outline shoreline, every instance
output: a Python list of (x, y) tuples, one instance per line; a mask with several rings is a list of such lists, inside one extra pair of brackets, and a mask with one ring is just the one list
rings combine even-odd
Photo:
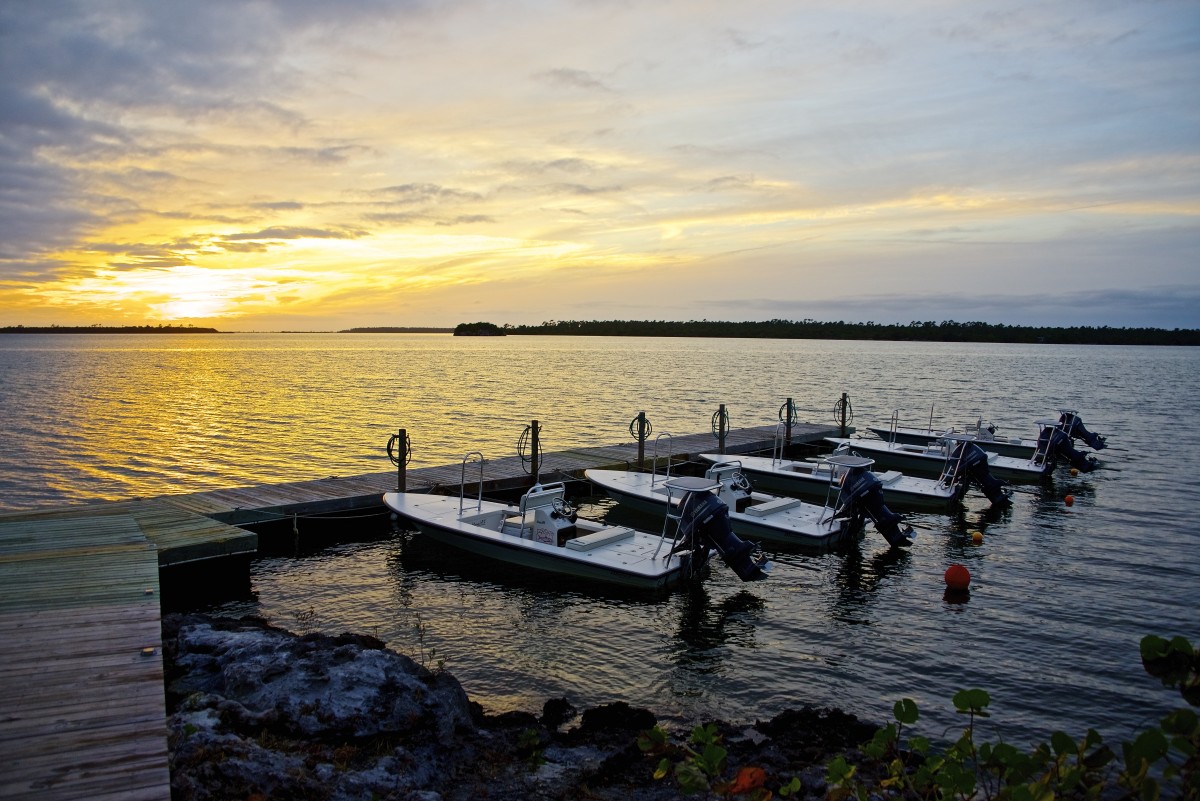
[[(518, 711), (490, 715), (468, 697), (452, 674), (431, 670), (368, 635), (298, 635), (254, 617), (239, 619), (175, 613), (163, 617), (164, 669), (172, 795), (178, 801), (209, 801), (234, 796), (295, 797), (336, 800), (368, 797), (410, 801), (466, 801), (470, 799), (567, 799), (587, 797), (601, 801), (664, 801), (684, 795), (676, 776), (655, 776), (664, 755), (680, 755), (692, 732), (664, 730), (652, 711), (617, 702), (579, 711), (565, 698), (547, 699), (540, 713)], [(877, 728), (839, 710), (805, 707), (753, 722), (699, 721), (727, 752), (726, 768), (711, 783), (733, 780), (744, 767), (760, 770), (761, 787), (771, 790), (799, 782), (798, 799), (824, 799), (827, 762), (839, 754), (851, 758)]]

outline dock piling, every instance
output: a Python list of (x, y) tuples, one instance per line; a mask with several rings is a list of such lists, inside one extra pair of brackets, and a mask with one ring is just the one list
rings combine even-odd
[(713, 417), (713, 432), (718, 441), (718, 453), (722, 455), (726, 454), (726, 440), (729, 429), (729, 416), (725, 404), (720, 404), (718, 410)]
[(411, 443), (405, 428), (400, 428), (397, 433), (390, 438), (387, 447), (387, 452), (390, 459), (397, 468), (397, 492), (406, 492), (406, 467), (411, 458)]

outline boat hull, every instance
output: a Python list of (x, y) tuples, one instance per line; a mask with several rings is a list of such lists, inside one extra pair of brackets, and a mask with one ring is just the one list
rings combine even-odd
[[(984, 450), (1004, 456), (1027, 460), (1032, 458), (1036, 449), (1036, 442), (1031, 440), (1016, 438), (1006, 440), (975, 438), (975, 443)], [(885, 442), (894, 441), (902, 444), (925, 445), (936, 441), (941, 432), (933, 432), (921, 429), (878, 427), (868, 426), (867, 429)]]
[[(702, 570), (693, 570), (688, 554), (668, 556), (670, 542), (660, 542), (660, 536), (637, 532), (614, 544), (584, 551), (574, 551), (562, 546), (538, 542), (491, 526), (504, 519), (510, 520), (520, 514), (516, 507), (492, 502), (468, 502), (460, 514), (459, 499), (445, 496), (391, 492), (384, 495), (384, 504), (424, 536), (439, 543), (486, 559), (561, 576), (643, 591), (657, 592), (669, 590), (685, 582)], [(471, 520), (487, 518), (487, 525), (479, 525)], [(603, 525), (593, 524), (591, 529), (602, 530)]]
[[(853, 452), (875, 460), (876, 464), (882, 467), (929, 476), (940, 476), (946, 464), (945, 454), (927, 446), (887, 442), (871, 439), (847, 439), (830, 437), (825, 440), (836, 447), (846, 445)], [(988, 456), (988, 470), (995, 478), (1013, 482), (1033, 482), (1041, 480), (1048, 472), (1045, 466), (1035, 466), (1032, 461), (1003, 456), (992, 451)]]
[[(811, 499), (823, 504), (833, 503), (837, 496), (837, 487), (831, 484), (827, 465), (822, 470), (820, 463), (777, 459), (752, 456), (733, 457), (740, 462), (742, 472), (749, 476), (756, 488)], [(961, 488), (940, 486), (935, 480), (876, 472), (883, 485), (884, 500), (887, 506), (912, 510), (947, 511), (960, 506), (962, 494)], [(732, 457), (715, 454), (701, 454), (700, 458), (711, 462), (726, 461)]]
[[(734, 531), (743, 537), (785, 545), (804, 547), (820, 547), (835, 544), (851, 536), (852, 532), (846, 520), (833, 520), (833, 509), (788, 499), (759, 494), (752, 499), (759, 513), (729, 509), (729, 520)], [(631, 508), (661, 516), (665, 513), (667, 499), (664, 477), (628, 471), (586, 470), (585, 475), (591, 482), (615, 500)], [(772, 503), (779, 508), (778, 512), (767, 511)]]

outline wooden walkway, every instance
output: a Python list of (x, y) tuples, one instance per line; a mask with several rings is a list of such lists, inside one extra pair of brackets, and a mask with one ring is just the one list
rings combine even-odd
[[(0, 799), (170, 799), (161, 641), (160, 569), (216, 558), (254, 555), (258, 536), (237, 526), (283, 519), (293, 515), (326, 515), (382, 507), (381, 494), (397, 487), (396, 471), (115, 502), (103, 502), (0, 514), (0, 754)], [(542, 480), (580, 478), (587, 468), (633, 466), (637, 460), (637, 443), (544, 453), (540, 473)], [(486, 460), (483, 471), (485, 491), (525, 487), (530, 481), (518, 456)], [(462, 476), (461, 464), (405, 470), (408, 490), (457, 490)], [(770, 450), (775, 426), (734, 430), (726, 438), (726, 454)], [(705, 434), (674, 437), (670, 447), (676, 460), (719, 450), (713, 436)], [(816, 442), (837, 432), (833, 427), (799, 424), (793, 428), (793, 443)], [(466, 476), (471, 483), (479, 476), (477, 465)], [(654, 457), (653, 444), (647, 444), (645, 459)]]
[(169, 799), (157, 552), (132, 516), (121, 514), (13, 521), (0, 525), (0, 750), (4, 755), (0, 775), (0, 798), (50, 799)]

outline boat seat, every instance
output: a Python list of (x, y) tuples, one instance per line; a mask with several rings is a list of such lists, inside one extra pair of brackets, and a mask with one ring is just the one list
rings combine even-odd
[(568, 550), (587, 551), (602, 546), (628, 539), (633, 538), (635, 531), (628, 527), (617, 526), (605, 528), (595, 532), (567, 540), (565, 546)]
[(893, 470), (877, 474), (877, 477), (884, 486), (888, 486), (898, 481), (902, 476), (902, 472)]
[(761, 517), (777, 512), (793, 508), (802, 504), (801, 500), (793, 498), (779, 497), (769, 501), (747, 507), (744, 512), (749, 515)]

